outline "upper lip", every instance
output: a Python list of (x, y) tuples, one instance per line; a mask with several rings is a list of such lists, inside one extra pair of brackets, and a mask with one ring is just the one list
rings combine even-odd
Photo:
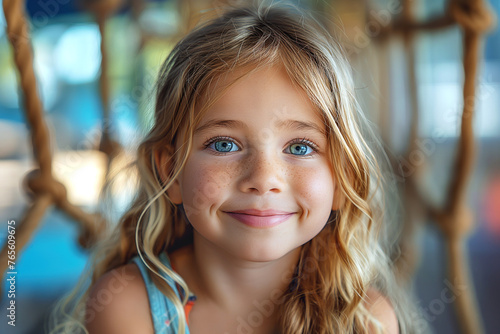
[(284, 215), (293, 214), (294, 212), (270, 209), (266, 210), (250, 209), (243, 209), (245, 210), (225, 211), (227, 213), (231, 213), (244, 214), (258, 216), (267, 216)]

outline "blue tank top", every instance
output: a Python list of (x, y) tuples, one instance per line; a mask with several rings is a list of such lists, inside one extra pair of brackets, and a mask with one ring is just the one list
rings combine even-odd
[[(149, 302), (154, 328), (155, 334), (177, 334), (178, 333), (179, 318), (175, 306), (155, 285), (152, 280), (148, 269), (142, 261), (140, 257), (136, 256), (132, 260), (139, 268), (147, 290)], [(164, 276), (170, 286), (180, 299), (180, 296), (175, 281), (169, 277)], [(169, 259), (165, 253), (161, 253), (159, 257), (160, 260), (167, 268), (172, 269)], [(190, 334), (187, 323), (185, 323), (185, 334)]]

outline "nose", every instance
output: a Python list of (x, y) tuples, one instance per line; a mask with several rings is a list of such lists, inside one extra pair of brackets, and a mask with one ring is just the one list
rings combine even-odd
[(269, 153), (255, 150), (251, 153), (249, 153), (247, 158), (242, 161), (242, 167), (243, 173), (239, 185), (240, 191), (247, 193), (255, 193), (261, 195), (265, 194), (269, 192), (279, 193), (283, 191), (286, 185), (285, 180), (285, 176), (286, 172), (285, 168), (278, 158)]

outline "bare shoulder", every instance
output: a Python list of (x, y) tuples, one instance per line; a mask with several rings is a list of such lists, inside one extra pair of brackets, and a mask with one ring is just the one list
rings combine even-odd
[(368, 290), (366, 299), (365, 304), (367, 308), (373, 315), (373, 316), (383, 324), (385, 328), (385, 333), (390, 334), (399, 334), (399, 327), (397, 318), (393, 307), (388, 299), (375, 289), (372, 288)]
[(133, 333), (154, 333), (148, 297), (145, 285), (138, 267), (135, 264), (131, 263), (112, 270), (101, 277), (91, 288), (86, 306), (85, 324), (89, 334), (97, 334), (106, 333), (111, 334), (118, 333), (122, 334)]

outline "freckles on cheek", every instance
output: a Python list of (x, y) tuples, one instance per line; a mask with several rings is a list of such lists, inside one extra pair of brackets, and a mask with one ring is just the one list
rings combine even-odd
[(190, 208), (206, 208), (218, 203), (224, 195), (224, 191), (223, 190), (227, 188), (231, 179), (231, 175), (229, 175), (227, 167), (221, 164), (210, 164), (199, 161), (194, 161), (185, 167), (183, 185), (182, 189), (183, 193), (184, 205)]

